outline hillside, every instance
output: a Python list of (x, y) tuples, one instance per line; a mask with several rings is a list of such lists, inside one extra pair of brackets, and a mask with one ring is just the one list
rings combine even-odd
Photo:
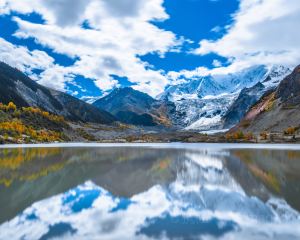
[(64, 117), (68, 120), (75, 121), (90, 122), (106, 124), (114, 122), (115, 118), (110, 114), (93, 106), (62, 92), (52, 90), (40, 85), (18, 70), (0, 61), (0, 102), (7, 104), (10, 102), (14, 102), (18, 107), (37, 107), (54, 114), (60, 115)]
[(171, 126), (172, 124), (169, 118), (171, 112), (175, 107), (171, 103), (157, 100), (144, 93), (135, 90), (129, 87), (124, 88), (118, 88), (114, 90), (108, 95), (96, 101), (93, 105), (110, 113), (116, 117), (120, 121), (124, 123), (136, 125), (147, 126), (156, 126), (160, 125), (167, 126)]
[(63, 117), (51, 114), (38, 108), (26, 107), (19, 108), (13, 103), (11, 102), (7, 105), (0, 103), (0, 142), (5, 143), (25, 143), (48, 142), (58, 142), (71, 140), (63, 133), (69, 126)]
[(240, 93), (229, 108), (226, 113), (222, 118), (223, 124), (223, 128), (228, 129), (234, 126), (240, 122), (245, 116), (253, 104), (254, 104), (264, 95), (269, 93), (273, 91), (286, 76), (291, 73), (290, 68), (285, 67), (281, 65), (277, 66), (274, 66), (271, 68), (263, 79), (253, 86), (242, 89)]
[(283, 80), (275, 90), (270, 93), (266, 94), (254, 105), (250, 109), (243, 120), (234, 128), (231, 130), (234, 131), (238, 130), (245, 131), (250, 131), (255, 133), (264, 132), (275, 132), (282, 133), (287, 135), (296, 133), (300, 126), (300, 65), (294, 69), (294, 71)]

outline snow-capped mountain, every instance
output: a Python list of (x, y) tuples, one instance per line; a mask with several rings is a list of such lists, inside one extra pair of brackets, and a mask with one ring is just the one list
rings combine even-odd
[[(173, 118), (174, 123), (189, 130), (209, 131), (210, 130), (219, 130), (224, 129), (223, 118), (234, 103), (239, 97), (242, 90), (253, 87), (255, 85), (260, 82), (263, 86), (259, 90), (255, 96), (259, 98), (269, 89), (276, 87), (283, 78), (292, 71), (287, 67), (279, 66), (268, 67), (263, 65), (258, 65), (243, 70), (234, 74), (205, 76), (201, 78), (177, 85), (168, 86), (162, 95), (159, 96), (160, 99), (165, 99), (174, 102), (176, 106), (176, 113)], [(249, 106), (246, 103), (245, 110), (247, 112)], [(253, 91), (251, 93), (253, 96)]]
[(284, 78), (292, 72), (291, 68), (288, 68), (281, 65), (277, 66), (274, 66), (271, 68), (267, 77), (263, 82), (264, 86), (268, 88), (272, 88), (278, 86), (279, 84), (283, 79)]
[(166, 90), (160, 97), (162, 99), (168, 98), (168, 100), (175, 101), (179, 101), (183, 99), (197, 99), (210, 95), (216, 95), (226, 91), (226, 90), (222, 85), (215, 81), (212, 77), (208, 76), (197, 80), (192, 80), (186, 83), (184, 83), (177, 85), (169, 86)]

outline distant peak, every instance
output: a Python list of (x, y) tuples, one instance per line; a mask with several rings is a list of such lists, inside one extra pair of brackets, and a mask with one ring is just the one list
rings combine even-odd
[(117, 87), (119, 88), (115, 88), (112, 92), (133, 92), (137, 90), (132, 89), (134, 88), (128, 87)]

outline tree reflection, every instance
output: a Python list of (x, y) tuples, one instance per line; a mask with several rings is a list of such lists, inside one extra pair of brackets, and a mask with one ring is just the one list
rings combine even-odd
[(0, 149), (0, 184), (3, 184), (8, 187), (16, 180), (22, 181), (29, 180), (34, 180), (42, 176), (46, 176), (51, 172), (57, 171), (63, 167), (65, 162), (61, 158), (62, 148), (15, 148), (13, 149)]

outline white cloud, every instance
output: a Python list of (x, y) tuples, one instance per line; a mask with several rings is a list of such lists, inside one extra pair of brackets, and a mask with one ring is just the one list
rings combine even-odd
[(59, 90), (64, 91), (65, 89), (65, 84), (72, 81), (74, 77), (74, 75), (70, 69), (58, 65), (54, 65), (49, 68), (45, 69), (40, 75), (38, 81), (41, 84), (48, 87)]
[[(65, 90), (65, 82), (71, 82), (74, 76), (72, 73), (72, 69), (66, 68), (55, 64), (55, 60), (46, 53), (47, 52), (37, 50), (29, 51), (28, 48), (21, 46), (15, 46), (2, 38), (0, 38), (0, 60), (16, 68), (25, 73), (33, 79), (38, 81), (41, 84), (61, 91)], [(42, 70), (42, 74), (38, 75), (34, 73), (34, 70)]]
[[(66, 55), (77, 60), (73, 66), (63, 67), (55, 64), (53, 59), (41, 51), (30, 52), (26, 48), (14, 46), (8, 49), (2, 40), (0, 48), (7, 48), (0, 53), (0, 57), (13, 65), (17, 65), (28, 72), (33, 68), (39, 68), (46, 71), (40, 75), (40, 83), (60, 89), (64, 88), (66, 82), (70, 81), (77, 74), (93, 79), (96, 85), (103, 90), (108, 90), (119, 84), (110, 75), (128, 76), (129, 81), (137, 84), (134, 88), (148, 93), (154, 96), (161, 92), (167, 84), (210, 74), (222, 74), (233, 73), (254, 65), (263, 64), (269, 65), (280, 64), (292, 66), (300, 63), (300, 34), (298, 30), (298, 24), (300, 20), (300, 5), (298, 0), (241, 0), (239, 10), (233, 17), (233, 25), (225, 27), (228, 31), (220, 40), (201, 40), (199, 48), (195, 50), (194, 54), (204, 55), (212, 52), (227, 58), (230, 66), (222, 67), (219, 61), (213, 61), (214, 69), (209, 69), (200, 66), (192, 71), (184, 70), (177, 72), (172, 71), (167, 74), (161, 70), (153, 70), (136, 56), (154, 52), (162, 56), (169, 51), (177, 52), (183, 42), (187, 40), (172, 33), (158, 28), (149, 21), (163, 21), (169, 18), (163, 6), (163, 0), (77, 0), (0, 0), (0, 15), (12, 11), (25, 14), (33, 12), (39, 13), (45, 21), (45, 24), (38, 24), (23, 20), (17, 17), (14, 19), (20, 27), (14, 35), (19, 38), (33, 38), (37, 43), (52, 49), (58, 53)], [(84, 29), (80, 26), (86, 22), (92, 29)], [(217, 27), (211, 31), (219, 32), (221, 28)], [(16, 52), (20, 52), (20, 57), (16, 58)]]
[(298, 30), (300, 19), (300, 5), (298, 0), (241, 0), (240, 9), (235, 15), (233, 24), (222, 38), (216, 41), (204, 40), (200, 41), (200, 47), (195, 52), (202, 55), (213, 52), (228, 58), (233, 59), (234, 70), (243, 67), (247, 67), (254, 64), (281, 64), (294, 65), (300, 63), (300, 57), (299, 53), (300, 49), (300, 34)]
[[(261, 64), (269, 66), (276, 65), (284, 65), (292, 68), (300, 63), (300, 32), (298, 31), (300, 19), (300, 5), (298, 0), (241, 0), (238, 12), (233, 16), (234, 20), (232, 26), (226, 26), (227, 32), (221, 39), (215, 41), (207, 40), (200, 41), (200, 47), (194, 51), (194, 54), (203, 55), (213, 53), (228, 58), (228, 66), (222, 67), (219, 61), (213, 60), (214, 69), (210, 69), (200, 66), (193, 70), (182, 70), (178, 72), (171, 71), (167, 74), (173, 83), (181, 82), (185, 79), (194, 79), (209, 75), (221, 75), (238, 72), (244, 69)], [(215, 27), (212, 31), (219, 31), (221, 27)]]
[(212, 65), (215, 67), (221, 67), (222, 65), (222, 63), (218, 60), (215, 59), (215, 61), (214, 59)]
[(216, 26), (210, 30), (212, 31), (210, 32), (214, 32), (217, 33), (221, 32), (222, 28), (220, 26)]
[[(25, 21), (17, 17), (13, 18), (20, 27), (14, 35), (19, 38), (32, 38), (38, 43), (52, 49), (56, 52), (78, 59), (73, 66), (65, 67), (54, 65), (46, 70), (41, 76), (40, 82), (48, 86), (54, 86), (56, 80), (60, 87), (73, 76), (79, 74), (94, 80), (96, 85), (103, 90), (108, 90), (117, 85), (117, 81), (111, 78), (111, 74), (128, 77), (129, 81), (137, 84), (135, 88), (148, 93), (154, 96), (161, 92), (168, 83), (168, 79), (162, 72), (149, 69), (146, 63), (141, 61), (137, 56), (155, 52), (161, 55), (179, 46), (184, 39), (178, 39), (174, 33), (162, 30), (150, 23), (151, 20), (164, 20), (169, 18), (162, 5), (163, 0), (126, 0), (122, 1), (112, 0), (82, 0), (78, 1), (68, 0), (55, 1), (51, 0), (0, 0), (0, 13), (11, 11), (19, 12), (25, 14), (36, 12), (42, 16), (46, 23), (40, 24)], [(81, 27), (82, 22), (87, 22), (92, 29), (85, 29)]]
[(96, 80), (95, 82), (96, 86), (97, 86), (104, 91), (106, 91), (119, 86), (117, 81), (115, 79), (111, 78), (106, 79), (106, 78), (104, 79)]
[(19, 47), (15, 46), (12, 44), (1, 38), (0, 39), (0, 60), (22, 71), (29, 73), (31, 73), (31, 69), (45, 69), (53, 65), (54, 59), (47, 55), (45, 52), (36, 50), (30, 52), (26, 47)]

